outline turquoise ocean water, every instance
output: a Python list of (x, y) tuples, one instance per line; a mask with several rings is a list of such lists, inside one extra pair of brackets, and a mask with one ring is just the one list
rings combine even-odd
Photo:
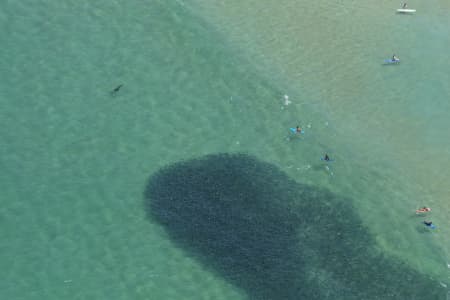
[[(450, 3), (443, 0), (409, 3), (418, 12), (414, 15), (399, 15), (394, 12), (400, 3), (385, 1), (370, 4), (347, 0), (331, 3), (323, 1), (181, 1), (60, 1), (46, 0), (33, 3), (5, 1), (0, 12), (1, 31), (0, 66), (2, 81), (0, 93), (0, 168), (1, 196), (0, 299), (247, 299), (247, 293), (226, 280), (173, 243), (162, 226), (146, 217), (143, 207), (143, 194), (149, 176), (164, 166), (175, 162), (220, 152), (247, 153), (276, 166), (296, 181), (326, 189), (349, 198), (381, 251), (434, 280), (444, 300), (450, 284), (450, 186), (450, 141), (448, 132), (450, 105)], [(425, 218), (414, 216), (414, 210), (424, 205), (434, 208), (429, 217), (438, 227), (432, 232), (423, 231), (421, 223)], [(302, 139), (289, 139), (288, 128), (298, 125), (306, 130)], [(327, 151), (335, 160), (329, 171), (322, 167), (319, 159)], [(394, 66), (381, 65), (394, 53), (401, 58), (401, 64)], [(124, 86), (114, 97), (109, 92), (119, 84)]]

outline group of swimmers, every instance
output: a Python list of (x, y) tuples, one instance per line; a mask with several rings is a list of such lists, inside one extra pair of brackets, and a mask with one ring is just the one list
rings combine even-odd
[[(322, 160), (327, 162), (331, 162), (331, 160), (327, 153), (325, 153), (324, 157), (321, 158)], [(301, 127), (300, 126), (296, 126), (295, 131), (296, 134), (300, 134), (304, 132), (303, 131)], [(291, 130), (293, 131), (292, 128)], [(328, 171), (328, 166), (327, 169)]]
[[(425, 206), (421, 208), (416, 210), (416, 214), (426, 213), (431, 211), (431, 208)], [(431, 222), (433, 221), (423, 221), (424, 225), (430, 228), (434, 229), (435, 227), (435, 225)], [(330, 163), (331, 159), (327, 153), (326, 152), (323, 158), (322, 156), (322, 160)], [(302, 129), (300, 126), (296, 126), (295, 131), (296, 134), (298, 134), (302, 133)], [(393, 59), (393, 60), (398, 59), (394, 54)]]
[[(432, 209), (428, 207), (425, 207), (421, 208), (417, 210), (416, 209), (416, 214), (425, 213), (432, 211), (430, 210)], [(433, 229), (435, 228), (435, 225), (431, 222), (433, 221), (423, 221), (423, 222), (425, 225), (426, 226)]]

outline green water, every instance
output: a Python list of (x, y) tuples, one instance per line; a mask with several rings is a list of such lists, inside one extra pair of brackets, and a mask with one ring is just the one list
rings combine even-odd
[[(144, 188), (150, 175), (166, 164), (216, 152), (245, 152), (275, 165), (299, 182), (321, 187), (353, 199), (355, 208), (372, 233), (380, 249), (444, 285), (450, 284), (450, 220), (450, 189), (446, 181), (450, 176), (449, 102), (450, 62), (447, 55), (450, 44), (450, 5), (443, 0), (426, 3), (409, 3), (417, 12), (414, 16), (394, 14), (398, 4), (385, 1), (369, 4), (346, 0), (336, 3), (301, 1), (232, 1), (212, 3), (203, 0), (181, 1), (69, 1), (62, 2), (48, 0), (35, 3), (5, 2), (0, 13), (0, 71), (2, 75), (0, 133), (1, 230), (0, 265), (3, 275), (0, 281), (0, 299), (246, 299), (246, 292), (235, 287), (172, 243), (161, 226), (146, 218), (142, 205)], [(431, 233), (422, 231), (421, 218), (414, 216), (413, 211), (424, 204), (433, 207), (431, 218), (439, 228)], [(287, 140), (287, 128), (302, 124), (306, 132), (302, 140)], [(335, 159), (331, 174), (317, 162), (325, 151)], [(396, 67), (380, 64), (395, 52), (403, 62)], [(109, 91), (123, 83), (122, 89), (113, 97)], [(293, 103), (284, 106), (285, 93)]]

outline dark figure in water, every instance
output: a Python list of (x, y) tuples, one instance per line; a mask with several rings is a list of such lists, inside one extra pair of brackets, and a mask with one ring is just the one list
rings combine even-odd
[(326, 153), (323, 159), (326, 161), (330, 161), (330, 158)]
[(424, 221), (424, 224), (429, 227), (431, 227), (432, 226), (432, 222), (430, 221)]
[(115, 88), (113, 89), (115, 90), (111, 91), (111, 93), (113, 96), (120, 90), (123, 85), (124, 84), (121, 84), (119, 85)]

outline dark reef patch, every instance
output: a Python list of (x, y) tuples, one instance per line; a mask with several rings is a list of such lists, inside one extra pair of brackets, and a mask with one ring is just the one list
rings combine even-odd
[(175, 164), (162, 169), (151, 177), (145, 192), (145, 207), (149, 218), (161, 224), (175, 243), (219, 275), (246, 291), (251, 299), (402, 299), (445, 299), (445, 292), (438, 284), (399, 261), (384, 255), (376, 249), (372, 237), (352, 208), (351, 201), (333, 194), (325, 190), (297, 183), (276, 167), (246, 155), (217, 154)]

